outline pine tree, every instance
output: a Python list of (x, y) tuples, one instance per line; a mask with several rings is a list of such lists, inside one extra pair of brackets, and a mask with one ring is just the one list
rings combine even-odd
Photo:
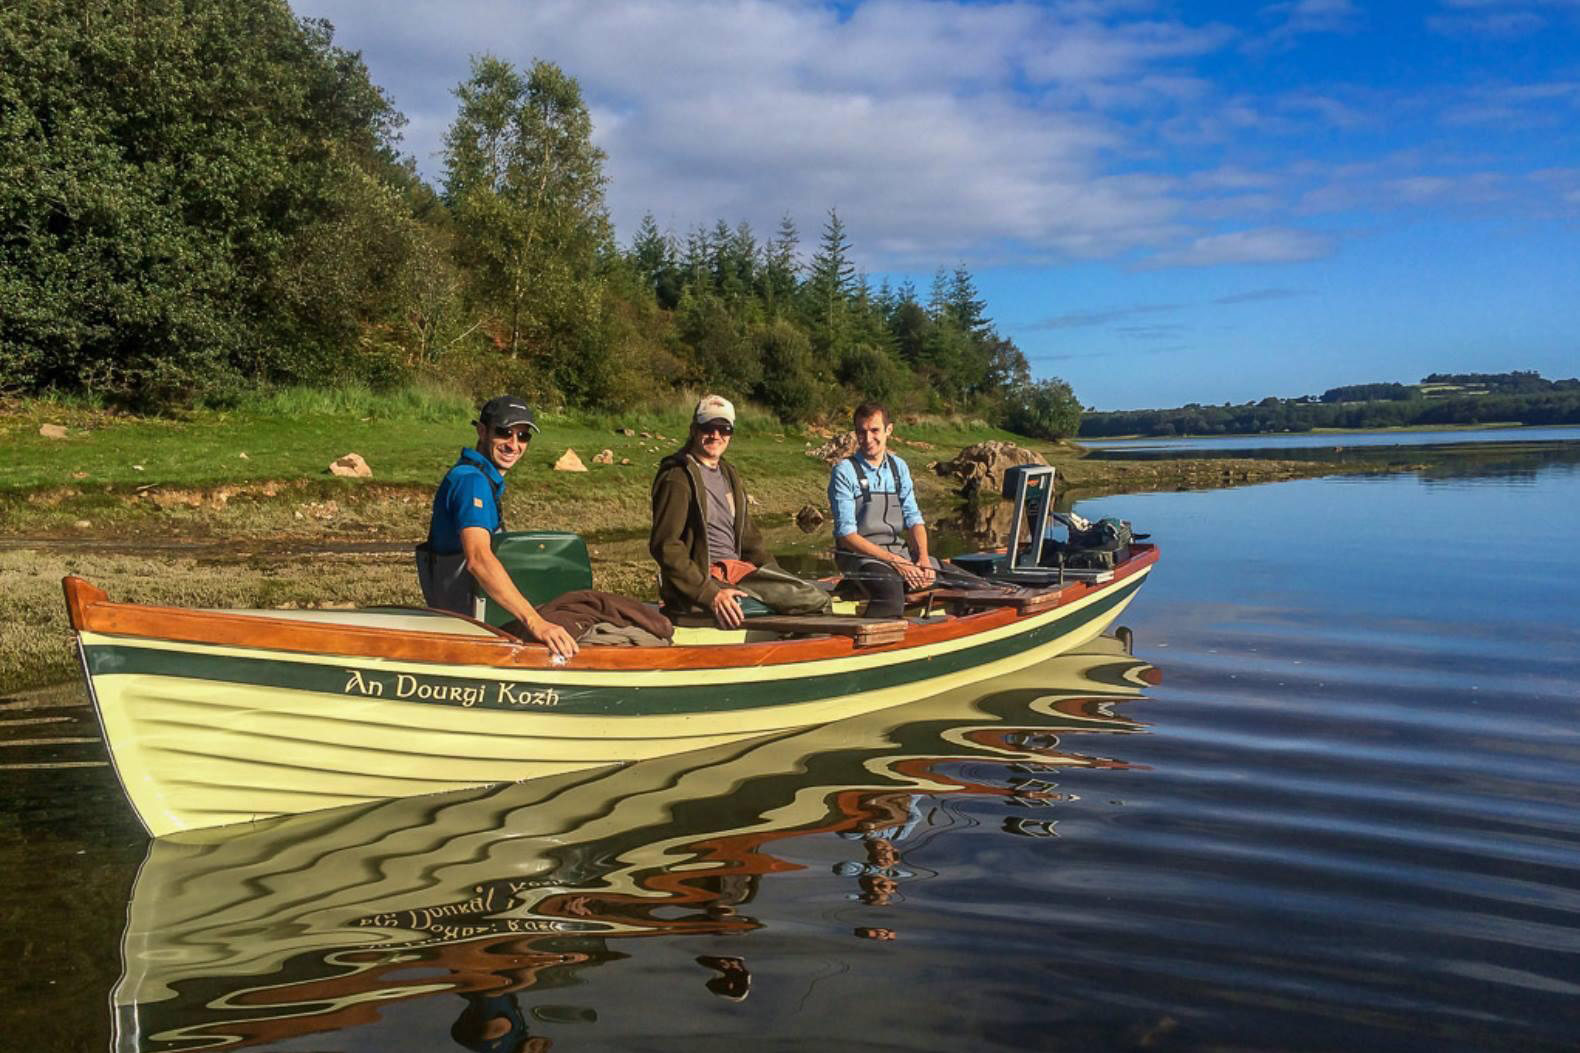
[(777, 236), (765, 246), (760, 288), (768, 315), (774, 316), (786, 310), (792, 302), (798, 289), (800, 266), (798, 255), (798, 231), (792, 217), (787, 213), (782, 217)]
[(817, 252), (811, 261), (808, 278), (802, 290), (805, 315), (811, 333), (814, 352), (824, 372), (832, 372), (847, 339), (847, 313), (855, 285), (855, 268), (850, 257), (851, 246), (847, 239), (844, 226), (835, 209), (831, 208)]
[(847, 239), (844, 226), (835, 209), (831, 207), (818, 250), (811, 261), (808, 286), (816, 301), (818, 309), (823, 312), (831, 312), (835, 305), (851, 298), (855, 284), (855, 267), (850, 257), (851, 246)]
[(931, 284), (927, 309), (934, 322), (946, 321), (949, 316), (949, 301), (951, 282), (949, 274), (942, 266), (935, 271)]
[(962, 330), (976, 336), (983, 335), (991, 325), (985, 315), (986, 303), (981, 299), (969, 269), (962, 263), (957, 265), (950, 279), (946, 302), (946, 311), (952, 322)]

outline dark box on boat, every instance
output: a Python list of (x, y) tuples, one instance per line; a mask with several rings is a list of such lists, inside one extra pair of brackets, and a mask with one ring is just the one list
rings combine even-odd
[[(528, 531), (496, 534), (493, 543), (494, 553), (517, 587), (535, 607), (567, 592), (594, 587), (586, 544), (580, 535), (568, 532)], [(514, 618), (490, 599), (487, 603), (483, 621), (500, 627)]]
[(950, 562), (961, 569), (984, 578), (990, 578), (1007, 568), (1008, 557), (1005, 553), (984, 551), (957, 555), (951, 558)]

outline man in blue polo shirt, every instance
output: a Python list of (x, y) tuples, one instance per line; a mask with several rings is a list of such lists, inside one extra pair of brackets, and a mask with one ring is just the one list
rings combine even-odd
[(476, 421), (477, 445), (463, 451), (436, 491), (428, 541), (417, 549), (418, 575), (428, 606), (471, 616), (474, 610), (473, 582), (520, 622), (530, 637), (545, 644), (556, 656), (569, 657), (578, 652), (576, 641), (565, 629), (541, 617), (521, 593), (493, 552), (491, 535), (504, 531), (502, 504), (505, 474), (525, 453), (537, 427), (533, 414), (522, 399), (506, 394), (485, 402)]

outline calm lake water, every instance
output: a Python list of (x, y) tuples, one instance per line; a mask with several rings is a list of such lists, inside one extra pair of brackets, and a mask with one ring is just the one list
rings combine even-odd
[(1192, 456), (1207, 452), (1233, 451), (1232, 456), (1246, 456), (1248, 451), (1275, 450), (1285, 457), (1292, 451), (1339, 447), (1367, 449), (1385, 447), (1464, 446), (1498, 443), (1527, 443), (1580, 442), (1580, 426), (1473, 429), (1378, 431), (1235, 435), (1170, 439), (1080, 440), (1104, 458), (1129, 457), (1142, 455), (1167, 457)]
[[(0, 907), (8, 980), (0, 1013), (0, 1049), (65, 1050), (132, 1049), (382, 1050), (1574, 1050), (1580, 1008), (1580, 603), (1580, 466), (1561, 452), (1539, 463), (1470, 457), (1457, 471), (1319, 479), (1232, 490), (1104, 498), (1078, 510), (1128, 518), (1162, 545), (1162, 562), (1122, 621), (1136, 631), (1134, 658), (1111, 642), (980, 688), (814, 731), (596, 774), (307, 817), (212, 843), (146, 845), (103, 767), (0, 771)], [(0, 705), (0, 720), (66, 718), (35, 735), (57, 738), (81, 713), (73, 693)], [(93, 743), (42, 746), (63, 762), (103, 757)]]

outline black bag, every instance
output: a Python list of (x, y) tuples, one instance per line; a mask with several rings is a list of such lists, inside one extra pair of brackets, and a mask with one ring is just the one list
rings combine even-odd
[(1070, 541), (1061, 548), (1062, 565), (1074, 569), (1110, 570), (1129, 557), (1134, 537), (1130, 522), (1110, 517), (1096, 521), (1085, 531), (1070, 530)]

